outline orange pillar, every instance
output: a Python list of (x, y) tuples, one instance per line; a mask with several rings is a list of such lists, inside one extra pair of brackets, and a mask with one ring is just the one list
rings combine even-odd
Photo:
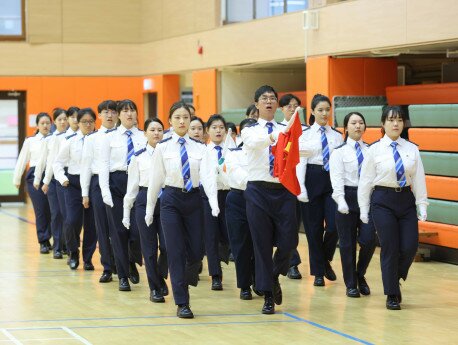
[(310, 113), (310, 106), (312, 98), (317, 92), (327, 96), (332, 100), (334, 96), (386, 96), (386, 87), (397, 85), (397, 61), (393, 58), (334, 58), (326, 56), (308, 58), (306, 64), (307, 108), (308, 116)]
[(208, 69), (210, 70), (195, 71), (192, 73), (193, 91), (193, 104), (196, 109), (196, 115), (200, 117), (205, 121), (213, 114), (217, 113), (217, 69)]

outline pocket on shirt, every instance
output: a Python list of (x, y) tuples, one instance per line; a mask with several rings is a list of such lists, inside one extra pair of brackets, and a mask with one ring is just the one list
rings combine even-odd
[(177, 170), (181, 171), (181, 162), (180, 155), (176, 153), (170, 152), (172, 153), (163, 153), (163, 157), (164, 165), (166, 169)]
[(356, 157), (343, 157), (343, 162), (345, 170), (345, 171), (350, 172), (352, 172), (358, 169), (358, 163)]
[(152, 162), (142, 159), (140, 161), (139, 159), (138, 167), (139, 165), (139, 170), (142, 172), (144, 172), (150, 168), (150, 163)]

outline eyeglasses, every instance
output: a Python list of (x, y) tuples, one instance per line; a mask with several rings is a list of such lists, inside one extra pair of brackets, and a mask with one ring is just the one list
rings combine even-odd
[(264, 103), (266, 103), (268, 101), (272, 102), (276, 102), (277, 100), (277, 98), (273, 96), (269, 97), (263, 96), (259, 98), (259, 102), (260, 101)]
[(80, 121), (81, 124), (86, 125), (90, 125), (94, 124), (95, 121), (93, 120), (83, 120), (85, 121)]
[(289, 109), (294, 109), (298, 107), (300, 105), (296, 104), (289, 104), (285, 106)]

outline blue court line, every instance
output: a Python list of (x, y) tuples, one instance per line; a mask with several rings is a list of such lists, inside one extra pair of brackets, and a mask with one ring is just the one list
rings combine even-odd
[(25, 218), (8, 212), (0, 209), (0, 213), (2, 213), (6, 215), (10, 216), (17, 219), (30, 224), (35, 225), (35, 222), (32, 222)]
[(327, 331), (344, 337), (366, 345), (374, 345), (374, 344), (364, 340), (354, 337), (350, 335), (333, 329), (317, 323), (312, 321), (307, 320), (286, 312), (282, 314), (284, 315), (298, 321), (306, 323), (313, 326)]

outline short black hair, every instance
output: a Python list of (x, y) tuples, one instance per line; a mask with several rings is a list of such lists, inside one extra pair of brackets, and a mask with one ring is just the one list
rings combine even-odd
[(256, 102), (258, 102), (261, 95), (262, 95), (267, 92), (268, 93), (273, 93), (278, 100), (278, 95), (274, 88), (272, 86), (266, 85), (264, 85), (260, 87), (255, 91), (254, 100)]
[(126, 99), (118, 102), (116, 108), (116, 110), (119, 114), (122, 110), (127, 109), (131, 109), (136, 111), (137, 112), (138, 112), (136, 104), (132, 100), (128, 99)]
[(164, 126), (161, 120), (160, 119), (155, 117), (156, 118), (148, 118), (144, 123), (144, 131), (146, 132), (150, 124), (153, 122), (159, 123), (162, 127), (164, 130)]
[(282, 96), (279, 101), (279, 106), (282, 107), (287, 106), (290, 102), (293, 99), (297, 101), (299, 106), (301, 105), (301, 103), (300, 99), (296, 96), (290, 93), (289, 93)]
[(236, 125), (232, 122), (227, 122), (227, 129), (231, 129), (232, 131), (232, 133), (238, 134)]
[(257, 109), (255, 104), (251, 104), (251, 105), (247, 107), (245, 115), (248, 117), (249, 116), (253, 113), (258, 113), (258, 109)]
[(48, 117), (50, 121), (52, 121), (50, 115), (48, 113), (44, 112), (40, 112), (36, 117), (36, 125), (38, 125), (41, 118), (46, 117)]
[(65, 114), (67, 117), (67, 111), (65, 109), (61, 108), (55, 108), (53, 111), (53, 120), (55, 121), (61, 114)]
[(212, 114), (207, 121), (206, 126), (208, 128), (210, 127), (213, 122), (218, 121), (222, 121), (226, 130), (228, 129), (227, 124), (225, 119), (222, 115), (218, 114)]
[(255, 119), (251, 118), (247, 118), (241, 121), (239, 127), (241, 132), (246, 126), (250, 125), (252, 125), (258, 122)]
[(96, 120), (96, 115), (92, 108), (86, 107), (88, 108), (83, 108), (78, 111), (77, 117), (77, 121), (80, 122), (83, 116), (87, 114), (88, 114), (92, 117), (95, 122)]
[(382, 108), (382, 110), (381, 123), (384, 124), (389, 117), (393, 117), (395, 118), (399, 117), (405, 122), (407, 119), (406, 115), (401, 106), (395, 105), (387, 105)]
[(354, 111), (349, 113), (344, 117), (343, 123), (345, 134), (345, 141), (346, 141), (348, 137), (348, 133), (346, 129), (348, 125), (348, 123), (352, 115), (356, 115), (360, 117), (363, 121), (366, 130), (367, 127), (365, 119), (363, 115), (359, 112)]
[(191, 117), (191, 113), (189, 105), (183, 101), (177, 101), (179, 102), (175, 102), (171, 107), (169, 111), (169, 116), (168, 118), (170, 119), (175, 111), (181, 108), (184, 108), (189, 114)]
[(117, 109), (117, 104), (115, 101), (111, 100), (103, 100), (98, 106), (98, 113), (100, 113), (104, 110), (111, 110), (116, 111)]
[(194, 115), (192, 117), (191, 115), (191, 119), (190, 122), (197, 121), (199, 121), (202, 125), (203, 128), (205, 128), (205, 124), (202, 119)]
[(69, 117), (73, 115), (75, 113), (79, 113), (77, 112), (81, 109), (80, 108), (75, 106), (72, 106), (67, 109), (67, 117)]

